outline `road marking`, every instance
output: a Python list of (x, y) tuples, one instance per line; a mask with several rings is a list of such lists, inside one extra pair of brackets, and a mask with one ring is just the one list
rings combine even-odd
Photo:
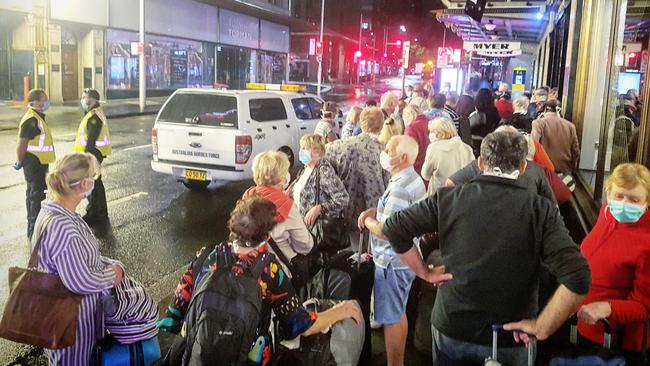
[(139, 197), (148, 196), (148, 192), (139, 192), (132, 194), (109, 202), (107, 203), (108, 207), (114, 206), (115, 205), (133, 200), (139, 198)]
[(151, 147), (151, 144), (145, 144), (147, 145), (143, 145), (127, 148), (123, 149), (123, 151), (128, 151), (140, 149), (144, 148)]

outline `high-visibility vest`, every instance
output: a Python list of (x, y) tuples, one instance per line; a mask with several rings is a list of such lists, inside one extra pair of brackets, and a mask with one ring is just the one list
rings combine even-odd
[(80, 123), (76, 137), (74, 148), (75, 152), (84, 152), (87, 144), (88, 138), (87, 123), (95, 114), (102, 122), (102, 127), (99, 135), (95, 143), (95, 147), (100, 151), (102, 155), (106, 157), (112, 155), (112, 147), (110, 139), (110, 135), (107, 122), (107, 119), (103, 111), (99, 106), (87, 112)]
[(40, 134), (36, 136), (28, 142), (27, 151), (37, 157), (42, 165), (46, 165), (55, 162), (56, 159), (52, 135), (48, 125), (42, 117), (35, 110), (30, 107), (20, 121), (17, 140), (20, 141), (20, 130), (25, 122), (34, 117), (38, 123), (38, 127), (40, 130)]

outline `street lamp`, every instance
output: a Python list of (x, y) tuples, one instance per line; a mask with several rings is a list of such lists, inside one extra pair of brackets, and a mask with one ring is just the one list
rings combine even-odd
[[(323, 41), (324, 19), (325, 4), (325, 0), (322, 0), (321, 7), (321, 15), (320, 30), (319, 43), (322, 48)], [(322, 53), (321, 56), (317, 56), (318, 58), (318, 71), (317, 94), (320, 98), (321, 92), (322, 69)]]
[(400, 31), (402, 32), (406, 32), (407, 30), (405, 25), (400, 25)]

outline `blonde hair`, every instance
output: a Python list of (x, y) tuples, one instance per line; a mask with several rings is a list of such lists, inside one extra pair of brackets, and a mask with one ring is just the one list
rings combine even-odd
[(360, 119), (360, 126), (363, 132), (378, 134), (381, 130), (383, 126), (384, 118), (383, 112), (379, 108), (375, 107), (367, 107), (361, 112)]
[(530, 100), (525, 96), (520, 96), (513, 101), (513, 104), (514, 110), (522, 111), (527, 109), (530, 103)]
[(359, 123), (361, 113), (363, 109), (357, 106), (353, 106), (348, 113), (346, 117), (346, 122), (355, 125)]
[(93, 179), (100, 174), (100, 168), (96, 159), (93, 155), (86, 153), (71, 153), (57, 160), (52, 171), (49, 172), (46, 178), (46, 182), (50, 198), (56, 200), (67, 196), (71, 193), (72, 189), (71, 185), (78, 183), (87, 178)]
[(389, 117), (385, 121), (378, 139), (382, 144), (387, 144), (390, 139), (394, 136), (402, 135), (402, 129), (401, 124), (396, 122), (393, 118)]
[(252, 167), (254, 183), (259, 186), (271, 186), (279, 184), (286, 176), (289, 171), (290, 163), (286, 154), (279, 151), (266, 151), (255, 156)]
[(635, 163), (625, 163), (617, 166), (605, 182), (605, 186), (606, 192), (610, 192), (614, 185), (626, 189), (634, 189), (637, 185), (641, 185), (646, 191), (646, 202), (650, 197), (650, 170), (643, 165)]
[(305, 134), (300, 140), (300, 148), (308, 150), (318, 150), (321, 156), (325, 154), (325, 140), (323, 136), (315, 134)]
[(404, 109), (402, 113), (403, 119), (405, 120), (409, 119), (407, 116), (413, 118), (409, 118), (411, 122), (417, 118), (422, 112), (419, 106), (418, 106), (414, 104), (408, 104)]
[(384, 93), (383, 93), (380, 99), (380, 104), (382, 108), (397, 107), (399, 103), (398, 99), (392, 92), (388, 91)]
[(452, 138), (458, 136), (456, 129), (452, 121), (445, 117), (440, 117), (430, 121), (428, 127), (430, 132), (435, 133), (439, 140), (447, 140)]

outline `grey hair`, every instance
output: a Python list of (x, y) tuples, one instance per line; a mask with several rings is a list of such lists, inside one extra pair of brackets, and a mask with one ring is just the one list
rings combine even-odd
[(525, 96), (520, 96), (513, 101), (513, 106), (515, 110), (527, 110), (528, 107), (530, 102), (528, 98)]
[(485, 167), (485, 171), (492, 171), (498, 167), (504, 174), (509, 174), (519, 169), (521, 163), (525, 160), (528, 153), (528, 145), (525, 138), (520, 133), (506, 132), (494, 132), (487, 135), (483, 140), (481, 144), (480, 151), (481, 158)]
[(446, 100), (448, 105), (453, 106), (458, 102), (459, 96), (457, 92), (455, 91), (448, 91), (446, 95)]

